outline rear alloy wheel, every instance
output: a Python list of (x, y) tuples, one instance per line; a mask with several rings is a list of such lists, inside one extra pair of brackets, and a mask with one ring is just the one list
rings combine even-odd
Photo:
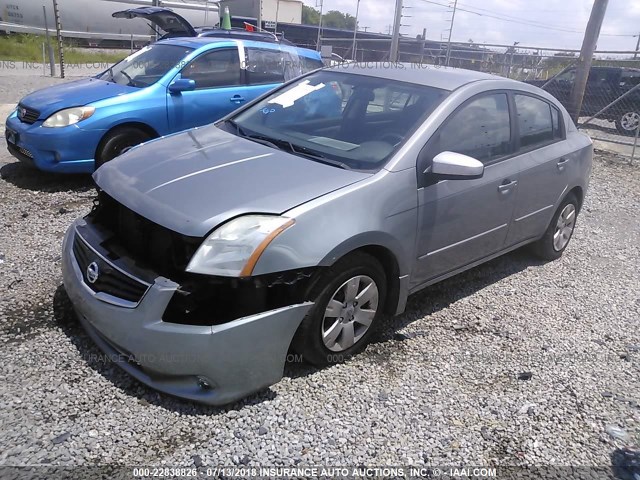
[(632, 111), (621, 114), (616, 121), (616, 128), (618, 132), (624, 135), (631, 136), (635, 135), (637, 129), (640, 124), (640, 113)]
[(115, 130), (107, 135), (102, 141), (98, 151), (95, 168), (97, 169), (104, 164), (121, 155), (131, 148), (145, 142), (152, 137), (142, 130), (132, 127), (124, 127)]
[(577, 199), (574, 194), (570, 194), (562, 203), (556, 212), (544, 236), (533, 245), (534, 252), (541, 258), (545, 260), (555, 260), (561, 257), (564, 251), (567, 247), (572, 237), (575, 227), (579, 208)]
[(383, 314), (383, 308), (386, 297), (386, 276), (384, 270), (378, 261), (369, 255), (358, 252), (343, 259), (327, 270), (312, 288), (309, 297), (315, 300), (315, 304), (303, 321), (294, 338), (292, 345), (295, 351), (303, 356), (305, 360), (317, 366), (323, 366), (344, 361), (364, 349)]

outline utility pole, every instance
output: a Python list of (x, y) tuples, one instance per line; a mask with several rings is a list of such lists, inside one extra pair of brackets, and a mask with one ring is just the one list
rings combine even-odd
[(594, 2), (586, 30), (580, 55), (576, 64), (576, 74), (574, 84), (571, 92), (569, 105), (570, 107), (569, 112), (575, 123), (577, 123), (581, 108), (594, 53), (606, 11), (608, 0), (594, 0)]
[(61, 78), (65, 79), (65, 69), (64, 52), (64, 48), (62, 34), (62, 29), (59, 10), (57, 0), (53, 0), (53, 6), (57, 37), (59, 52), (60, 66), (61, 74)]
[(258, 31), (262, 31), (262, 0), (257, 0), (258, 5), (257, 18), (257, 25)]
[[(321, 52), (321, 36), (323, 21), (323, 4), (324, 0), (319, 0), (320, 4), (320, 16), (318, 28), (317, 45), (317, 50)], [(316, 6), (318, 6), (317, 2), (316, 1)]]
[(352, 52), (353, 52), (352, 56), (352, 60), (356, 61), (357, 36), (358, 28), (358, 19), (360, 3), (361, 0), (357, 0), (357, 6), (355, 20), (354, 32), (353, 41)]
[(450, 26), (447, 44), (446, 62), (445, 65), (449, 67), (451, 52), (451, 41), (454, 24), (455, 16), (457, 8), (457, 0), (455, 0), (453, 10)]
[(636, 45), (634, 56), (634, 59), (637, 59), (638, 55), (638, 51), (640, 50), (640, 34), (637, 35), (638, 39)]
[(396, 0), (396, 8), (394, 24), (392, 40), (390, 54), (390, 62), (398, 62), (398, 55), (400, 34), (403, 6), (403, 0)]
[(50, 67), (50, 73), (51, 77), (55, 77), (56, 73), (55, 64), (55, 56), (53, 47), (51, 43), (47, 17), (46, 7), (43, 4), (43, 12), (45, 25), (46, 37), (47, 52), (49, 57)]

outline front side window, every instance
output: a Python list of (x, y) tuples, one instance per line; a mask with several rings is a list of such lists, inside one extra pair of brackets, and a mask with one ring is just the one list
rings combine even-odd
[(464, 154), (486, 163), (511, 153), (511, 133), (509, 109), (507, 95), (503, 93), (485, 95), (470, 101), (450, 117), (430, 142), (428, 158), (431, 159), (441, 152), (448, 151)]
[(220, 49), (204, 54), (197, 58), (183, 69), (182, 78), (196, 81), (196, 89), (204, 89), (239, 85), (241, 81), (240, 61), (237, 49)]
[(285, 80), (285, 68), (288, 60), (282, 52), (277, 50), (246, 48), (246, 66), (247, 82), (253, 85), (283, 83)]
[(431, 87), (342, 72), (319, 71), (276, 91), (272, 95), (237, 115), (232, 121), (228, 130), (239, 135), (261, 141), (301, 156), (347, 168), (362, 170), (373, 170), (381, 167), (413, 133), (433, 110), (447, 95), (446, 91)]
[(573, 83), (575, 79), (575, 75), (576, 71), (574, 69), (570, 69), (570, 70), (564, 72), (558, 75), (555, 79), (555, 81), (560, 82)]
[(551, 111), (552, 107), (549, 103), (531, 96), (517, 94), (514, 95), (520, 136), (520, 147), (525, 149), (550, 142), (554, 140), (555, 136)]
[(171, 70), (180, 64), (186, 56), (193, 52), (193, 49), (174, 45), (155, 44), (146, 47), (128, 57), (98, 76), (99, 79), (120, 84), (138, 88), (144, 88), (153, 85)]

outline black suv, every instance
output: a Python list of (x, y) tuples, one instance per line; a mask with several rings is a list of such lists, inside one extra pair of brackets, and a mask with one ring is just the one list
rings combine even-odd
[[(591, 68), (583, 101), (581, 116), (592, 116), (613, 102), (640, 82), (640, 69), (617, 67), (596, 66)], [(619, 133), (626, 135), (634, 135), (640, 121), (640, 89), (638, 89), (602, 113), (598, 118), (614, 122)], [(575, 77), (575, 67), (563, 72), (551, 80), (544, 89), (556, 97), (565, 107), (569, 107), (569, 100)], [(528, 83), (542, 87), (547, 82), (542, 80), (535, 80)]]

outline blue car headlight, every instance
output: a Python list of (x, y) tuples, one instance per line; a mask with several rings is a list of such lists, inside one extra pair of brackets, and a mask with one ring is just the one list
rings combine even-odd
[(84, 106), (86, 107), (78, 107), (62, 110), (52, 115), (43, 123), (43, 127), (50, 128), (60, 128), (76, 124), (91, 117), (95, 112), (96, 108)]

